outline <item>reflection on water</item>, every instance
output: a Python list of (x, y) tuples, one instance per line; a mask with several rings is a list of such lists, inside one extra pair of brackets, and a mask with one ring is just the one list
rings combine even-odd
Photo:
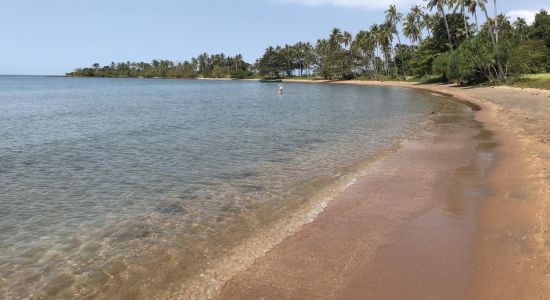
[(473, 207), (477, 206), (478, 202), (490, 195), (491, 192), (486, 181), (489, 172), (495, 160), (495, 150), (498, 145), (491, 131), (485, 129), (481, 123), (470, 119), (474, 116), (463, 115), (464, 120), (454, 120), (453, 123), (467, 125), (474, 128), (478, 132), (474, 138), (476, 143), (474, 155), (467, 165), (456, 170), (454, 181), (450, 188), (445, 207), (446, 212), (452, 217), (459, 218), (471, 212)]
[[(253, 82), (209, 82), (201, 81), (19, 77), (0, 77), (0, 272), (0, 298), (15, 299), (32, 296), (57, 299), (93, 297), (116, 299), (150, 298), (163, 291), (179, 289), (188, 277), (199, 273), (215, 259), (261, 228), (308, 201), (316, 193), (354, 171), (352, 166), (390, 147), (425, 125), (432, 111), (439, 111), (450, 105), (439, 97), (422, 92), (383, 87), (288, 84), (283, 96), (276, 96), (272, 85)], [(452, 118), (443, 113), (439, 118)]]

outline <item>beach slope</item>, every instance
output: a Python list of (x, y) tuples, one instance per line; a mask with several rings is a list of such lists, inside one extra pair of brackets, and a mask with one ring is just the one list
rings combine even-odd
[(445, 111), (434, 118), (434, 129), (421, 133), (405, 143), (401, 149), (372, 164), (367, 174), (343, 193), (313, 222), (304, 226), (299, 232), (285, 240), (227, 283), (219, 295), (221, 299), (506, 299), (550, 299), (550, 245), (548, 195), (548, 163), (550, 155), (547, 147), (550, 110), (550, 92), (491, 87), (467, 89), (443, 85), (423, 85), (393, 82), (349, 82), (345, 84), (371, 84), (418, 88), (453, 96), (479, 105), (483, 110), (475, 115), (477, 121), (468, 120), (468, 112)]

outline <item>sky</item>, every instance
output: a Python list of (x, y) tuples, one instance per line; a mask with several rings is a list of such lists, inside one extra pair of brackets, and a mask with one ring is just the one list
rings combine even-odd
[[(154, 59), (187, 60), (203, 52), (231, 55), (241, 53), (247, 61), (254, 62), (269, 45), (281, 45), (304, 41), (314, 42), (319, 38), (327, 36), (332, 28), (336, 27), (355, 33), (383, 20), (385, 10), (389, 4), (396, 4), (399, 10), (406, 13), (412, 4), (424, 2), (420, 0), (204, 0), (197, 1), (179, 0), (2, 0), (0, 4), (0, 74), (28, 75), (60, 75), (79, 67), (89, 66), (95, 62), (105, 65), (113, 61), (150, 61)], [(550, 8), (550, 0), (498, 0), (498, 10), (513, 16), (532, 18), (535, 12), (543, 8)]]

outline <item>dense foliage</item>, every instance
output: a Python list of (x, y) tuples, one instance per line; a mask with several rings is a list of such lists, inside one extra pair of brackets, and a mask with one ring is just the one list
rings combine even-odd
[(77, 69), (73, 72), (66, 74), (72, 76), (101, 77), (132, 77), (155, 78), (195, 78), (200, 76), (207, 77), (220, 78), (229, 77), (242, 79), (253, 76), (253, 72), (250, 71), (251, 66), (243, 60), (242, 55), (239, 54), (233, 57), (222, 54), (210, 55), (203, 53), (197, 57), (182, 63), (175, 63), (169, 60), (154, 60), (150, 63), (142, 62), (131, 62), (111, 63), (110, 65), (101, 67), (97, 62), (88, 68)]
[[(511, 21), (505, 15), (497, 14), (497, 1), (493, 0), (493, 16), (489, 12), (487, 0), (426, 0), (426, 8), (414, 4), (405, 16), (398, 12), (395, 5), (390, 5), (385, 14), (385, 23), (372, 25), (368, 30), (363, 30), (354, 35), (335, 27), (326, 38), (318, 39), (315, 43), (301, 42), (291, 45), (268, 47), (261, 58), (254, 65), (244, 62), (241, 55), (232, 57), (222, 54), (214, 55), (202, 54), (190, 61), (179, 63), (163, 60), (146, 63), (120, 63), (102, 67), (95, 63), (91, 68), (78, 69), (68, 75), (85, 76), (124, 77), (173, 77), (177, 78), (216, 77), (246, 78), (254, 76), (282, 77), (303, 76), (317, 76), (326, 79), (373, 78), (396, 78), (437, 76), (444, 80), (451, 80), (463, 83), (476, 83), (484, 81), (517, 81), (523, 74), (550, 72), (550, 15), (543, 9), (536, 16), (534, 23), (530, 25), (522, 18)], [(478, 14), (483, 12), (485, 23), (479, 25)], [(408, 44), (402, 43), (401, 37), (408, 38)]]

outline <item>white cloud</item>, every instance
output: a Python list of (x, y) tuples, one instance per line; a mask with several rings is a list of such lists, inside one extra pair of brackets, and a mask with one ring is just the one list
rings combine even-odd
[(513, 10), (508, 12), (506, 15), (509, 16), (511, 21), (514, 21), (516, 18), (521, 17), (519, 18), (524, 18), (528, 24), (532, 24), (534, 22), (535, 16), (540, 10)]
[(350, 8), (373, 9), (385, 9), (391, 4), (395, 4), (399, 10), (408, 10), (410, 6), (416, 3), (422, 3), (422, 0), (275, 0), (276, 2), (289, 3), (299, 3), (311, 6), (316, 6), (329, 5)]

